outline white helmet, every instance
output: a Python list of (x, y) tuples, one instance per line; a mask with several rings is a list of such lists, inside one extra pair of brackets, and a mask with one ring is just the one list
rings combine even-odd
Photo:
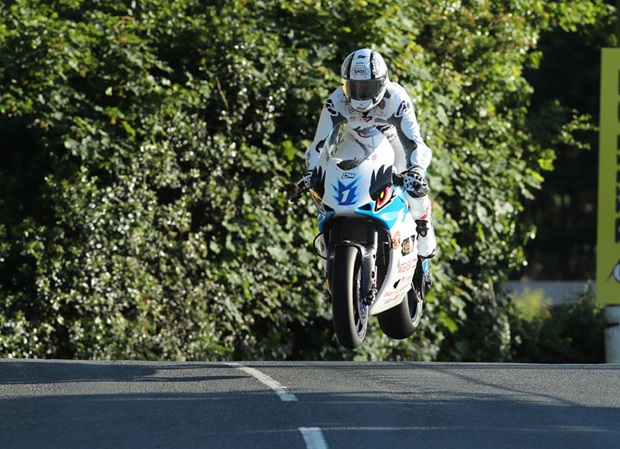
[(345, 94), (353, 108), (360, 112), (366, 112), (375, 107), (382, 99), (385, 93), (388, 82), (388, 70), (383, 58), (378, 52), (368, 49), (360, 49), (348, 55), (341, 68), (342, 87)]

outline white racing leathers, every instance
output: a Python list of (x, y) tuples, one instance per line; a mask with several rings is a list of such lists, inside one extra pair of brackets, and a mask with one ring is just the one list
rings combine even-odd
[[(376, 127), (387, 137), (395, 151), (395, 166), (399, 173), (411, 168), (418, 168), (425, 174), (432, 158), (432, 152), (422, 138), (414, 109), (409, 96), (402, 86), (395, 82), (389, 82), (384, 97), (376, 107), (365, 113), (358, 112), (351, 107), (341, 87), (334, 91), (323, 106), (314, 140), (306, 151), (306, 170), (314, 169), (327, 139), (334, 128), (346, 122), (353, 129)], [(408, 197), (410, 212), (415, 220), (427, 220), (428, 228), (426, 236), (419, 235), (418, 251), (421, 257), (432, 257), (436, 250), (436, 241), (431, 214), (431, 203), (427, 195), (420, 198)]]

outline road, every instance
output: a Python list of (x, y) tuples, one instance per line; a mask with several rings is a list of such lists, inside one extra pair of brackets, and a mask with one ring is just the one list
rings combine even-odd
[(558, 365), (322, 362), (222, 364), (218, 363), (43, 361), (0, 360), (0, 449), (193, 448), (241, 449), (246, 448), (302, 449), (343, 448), (536, 448), (591, 449), (620, 447), (620, 365)]

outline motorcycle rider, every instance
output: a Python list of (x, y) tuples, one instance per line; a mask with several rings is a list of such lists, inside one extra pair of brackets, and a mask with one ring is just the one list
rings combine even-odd
[(346, 57), (341, 68), (342, 85), (335, 90), (324, 104), (313, 142), (306, 150), (306, 172), (298, 183), (300, 190), (309, 188), (313, 169), (316, 165), (328, 137), (333, 129), (346, 121), (352, 129), (362, 129), (373, 126), (380, 130), (388, 139), (395, 151), (395, 165), (399, 173), (403, 173), (403, 185), (408, 194), (408, 201), (411, 213), (415, 221), (418, 235), (418, 251), (421, 258), (426, 259), (435, 256), (437, 244), (431, 216), (431, 203), (428, 197), (429, 186), (424, 178), (432, 157), (431, 151), (422, 138), (414, 109), (409, 96), (401, 85), (389, 80), (387, 66), (383, 58), (378, 52), (365, 48), (354, 51)]

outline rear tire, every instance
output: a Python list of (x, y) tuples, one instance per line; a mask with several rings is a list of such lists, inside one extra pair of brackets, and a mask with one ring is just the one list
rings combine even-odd
[(406, 296), (399, 305), (385, 311), (377, 315), (378, 320), (381, 328), (386, 335), (391, 338), (401, 340), (410, 337), (415, 331), (420, 324), (423, 308), (423, 303), (425, 291), (425, 285), (422, 279), (422, 269), (421, 262), (419, 259), (416, 269), (412, 285)]
[(331, 286), (333, 319), (337, 337), (341, 345), (351, 350), (361, 345), (366, 334), (368, 321), (368, 307), (362, 297), (362, 257), (359, 249), (355, 245), (336, 246), (335, 251)]

